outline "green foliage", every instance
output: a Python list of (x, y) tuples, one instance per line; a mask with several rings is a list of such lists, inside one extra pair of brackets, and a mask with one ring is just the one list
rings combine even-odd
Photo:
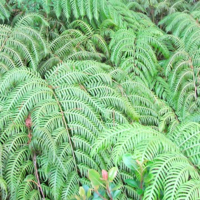
[[(0, 5), (0, 199), (7, 200), (27, 200), (34, 199), (67, 200), (75, 197), (79, 198), (100, 198), (94, 189), (107, 198), (112, 197), (119, 200), (133, 199), (156, 200), (162, 199), (167, 200), (195, 200), (200, 199), (200, 179), (199, 175), (200, 161), (200, 97), (200, 50), (199, 24), (200, 20), (200, 3), (195, 1), (166, 1), (90, 0), (69, 0), (19, 1), (13, 0), (7, 1), (1, 0)], [(100, 169), (104, 169), (101, 177), (99, 173)], [(112, 192), (110, 197), (108, 189)]]
[(104, 200), (108, 198), (112, 200), (117, 199), (117, 198), (120, 194), (121, 191), (119, 189), (121, 188), (116, 186), (112, 183), (115, 178), (117, 175), (117, 169), (118, 168), (114, 167), (107, 172), (106, 170), (102, 170), (102, 178), (100, 175), (97, 171), (93, 169), (89, 169), (88, 174), (89, 179), (93, 188), (92, 189), (85, 185), (84, 186), (79, 188), (79, 196), (76, 195), (75, 198), (77, 200), (97, 200), (104, 199)]
[[(173, 199), (178, 196), (182, 186), (187, 183), (189, 184), (191, 180), (199, 180), (200, 177), (197, 169), (193, 166), (188, 158), (182, 154), (180, 149), (170, 140), (163, 135), (152, 129), (136, 124), (132, 126), (123, 125), (111, 130), (113, 132), (106, 131), (101, 135), (94, 146), (97, 150), (97, 152), (106, 149), (112, 149), (111, 159), (116, 163), (119, 163), (119, 169), (121, 177), (124, 181), (134, 189), (135, 195), (140, 196), (144, 194), (143, 199), (157, 199), (161, 198), (168, 199)], [(127, 169), (122, 165), (120, 159), (122, 156), (124, 161), (124, 164), (133, 172), (130, 174), (124, 171)], [(191, 191), (195, 188), (191, 187), (189, 193), (197, 197), (200, 188), (196, 189), (194, 193)], [(128, 154), (123, 157), (124, 151), (125, 152), (132, 152), (133, 155)], [(129, 187), (127, 187), (127, 191), (129, 194)], [(193, 153), (197, 151), (194, 148)]]
[(42, 5), (40, 0), (28, 0), (30, 1), (22, 0), (9, 0), (9, 2), (8, 0), (9, 4), (13, 5), (14, 10), (15, 9), (18, 9), (23, 11), (26, 12), (26, 11), (33, 12), (38, 12), (40, 9), (41, 5)]
[(7, 5), (5, 0), (1, 0), (0, 5), (0, 22), (3, 21), (4, 23), (4, 21), (9, 19), (10, 15), (10, 7)]
[(125, 154), (123, 157), (123, 161), (126, 166), (127, 167), (131, 170), (132, 174), (133, 172), (137, 180), (130, 179), (126, 179), (125, 182), (126, 183), (130, 186), (134, 188), (140, 197), (141, 198), (143, 197), (146, 187), (151, 183), (149, 182), (153, 179), (153, 175), (150, 173), (149, 172), (148, 167), (145, 167), (146, 161), (145, 161), (142, 163), (141, 163), (137, 160), (135, 160), (133, 159), (131, 154)]

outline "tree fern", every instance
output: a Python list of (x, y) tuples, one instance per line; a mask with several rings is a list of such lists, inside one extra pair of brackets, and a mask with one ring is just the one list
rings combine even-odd
[[(180, 13), (176, 13), (172, 15), (165, 18), (161, 23), (167, 24), (166, 31), (172, 31), (175, 35), (179, 37), (183, 40), (184, 46), (174, 53), (169, 60), (166, 65), (166, 74), (169, 78), (170, 88), (173, 92), (172, 97), (175, 101), (176, 106), (176, 110), (180, 113), (179, 115), (184, 118), (190, 113), (194, 112), (198, 112), (198, 107), (199, 103), (198, 96), (198, 90), (199, 80), (197, 74), (199, 70), (198, 63), (198, 38), (197, 34), (198, 30), (198, 26), (196, 20), (192, 16), (188, 16), (188, 14)], [(184, 19), (179, 25), (180, 18)], [(169, 18), (173, 19), (170, 24)], [(185, 29), (181, 34), (183, 28)], [(193, 39), (193, 38), (195, 38), (195, 44)]]
[(0, 55), (1, 59), (1, 73), (3, 73), (8, 70), (17, 67), (21, 67), (28, 64), (32, 67), (36, 69), (36, 67), (39, 62), (43, 56), (47, 54), (48, 51), (47, 48), (46, 42), (41, 34), (36, 30), (32, 28), (32, 24), (37, 22), (33, 20), (39, 20), (38, 22), (42, 22), (47, 23), (42, 17), (36, 14), (30, 14), (18, 20), (18, 21), (13, 28), (9, 26), (6, 26), (2, 25), (1, 32), (1, 51)]
[[(101, 112), (102, 116), (102, 120), (106, 119), (112, 121), (112, 117), (106, 107), (111, 108), (112, 107), (117, 110), (122, 110), (125, 115), (129, 116), (133, 119), (135, 113), (130, 110), (131, 105), (126, 104), (122, 106), (119, 94), (116, 97), (111, 88), (104, 98), (101, 102), (96, 98), (99, 92), (96, 90), (95, 94), (90, 92), (91, 87), (84, 74), (88, 70), (93, 71), (91, 79), (94, 77), (93, 81), (98, 81), (99, 84), (107, 83), (105, 75), (101, 77), (106, 80), (96, 79), (99, 75), (98, 65), (93, 62), (89, 64), (85, 62), (76, 63), (71, 62), (61, 65), (52, 70), (46, 76), (46, 81), (42, 80), (36, 72), (22, 68), (12, 70), (6, 74), (1, 83), (1, 95), (5, 96), (5, 91), (9, 90), (9, 85), (5, 84), (9, 76), (9, 83), (17, 85), (11, 91), (9, 96), (3, 98), (6, 105), (1, 115), (6, 117), (2, 118), (2, 128), (1, 140), (9, 144), (9, 134), (3, 131), (12, 127), (14, 122), (15, 137), (22, 132), (15, 127), (23, 124), (25, 119), (29, 112), (31, 113), (33, 127), (32, 138), (30, 145), (32, 150), (40, 152), (41, 158), (38, 154), (38, 161), (41, 166), (43, 180), (49, 179), (49, 187), (58, 192), (63, 190), (65, 179), (59, 178), (64, 176), (67, 177), (72, 170), (80, 170), (82, 175), (88, 174), (85, 170), (92, 168), (99, 169), (96, 162), (100, 164), (98, 160), (102, 160), (101, 155), (97, 156), (95, 162), (90, 156), (91, 143), (97, 135), (104, 127), (97, 113)], [(9, 184), (11, 198), (15, 198), (13, 193), (20, 185), (16, 183), (15, 179), (14, 171), (25, 158), (31, 159), (31, 152), (26, 148), (20, 146), (21, 141), (24, 146), (28, 141), (20, 139), (14, 140), (16, 149), (17, 156), (14, 156), (15, 160), (10, 160), (11, 169), (6, 165), (8, 171), (13, 171), (13, 173), (5, 174), (6, 179)], [(65, 194), (66, 198), (72, 194), (78, 174), (71, 180), (71, 182)], [(4, 119), (11, 113), (13, 118), (5, 128)], [(45, 173), (46, 167), (55, 165), (49, 173), (52, 174), (52, 178)], [(54, 198), (60, 198), (61, 193), (53, 193)], [(85, 68), (83, 72), (77, 72), (79, 66), (80, 69)], [(8, 98), (11, 95), (16, 96), (15, 100)], [(73, 70), (73, 65), (76, 65), (77, 71)], [(114, 99), (116, 101), (110, 101), (109, 98)], [(117, 117), (114, 122), (117, 123), (118, 119)], [(81, 132), (84, 135), (78, 136)], [(17, 161), (19, 157), (21, 162)], [(59, 182), (53, 182), (57, 179)], [(83, 164), (86, 167), (82, 168)], [(60, 87), (57, 85), (63, 85)], [(51, 156), (49, 153), (51, 150)]]
[[(142, 1), (122, 0), (118, 1), (110, 0), (58, 0), (32, 1), (2, 0), (0, 6), (0, 53), (0, 198), (5, 200), (72, 199), (77, 195), (80, 185), (90, 185), (87, 172), (91, 169), (98, 171), (111, 169), (114, 165), (119, 171), (114, 183), (121, 188), (121, 195), (116, 199), (172, 199), (199, 199), (200, 184), (199, 171), (199, 135), (200, 131), (199, 122), (199, 93), (200, 89), (199, 78), (199, 4), (195, 1), (164, 1), (160, 0)], [(149, 181), (139, 191), (128, 185), (126, 179), (138, 180), (137, 173), (133, 173), (123, 163), (122, 157), (127, 153), (132, 153), (132, 159), (147, 171)]]

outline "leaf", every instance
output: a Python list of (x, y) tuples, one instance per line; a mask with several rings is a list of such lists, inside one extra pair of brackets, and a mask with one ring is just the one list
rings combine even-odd
[(115, 167), (111, 168), (108, 172), (108, 179), (111, 183), (117, 175), (117, 171), (119, 170)]
[(137, 170), (138, 166), (137, 162), (133, 159), (131, 154), (125, 154), (123, 157), (123, 161), (126, 166), (130, 169), (134, 171)]
[(116, 190), (113, 195), (113, 199), (117, 198), (121, 193), (121, 191), (120, 190)]
[(85, 191), (83, 187), (80, 187), (79, 190), (79, 195), (84, 198), (85, 196)]
[(87, 192), (87, 198), (89, 199), (91, 196), (91, 190), (90, 188)]
[(145, 184), (148, 185), (152, 179), (153, 178), (153, 174), (149, 174), (145, 176), (144, 179)]
[(126, 179), (125, 182), (126, 183), (130, 186), (134, 188), (139, 188), (137, 181), (130, 179)]
[(102, 176), (103, 180), (108, 180), (108, 172), (106, 170), (102, 170)]
[(88, 185), (84, 185), (82, 186), (86, 192), (90, 189)]
[(140, 195), (141, 195), (145, 192), (141, 189), (137, 189), (137, 193)]
[(96, 170), (92, 169), (91, 168), (88, 172), (88, 176), (91, 182), (93, 187), (96, 188), (100, 188), (98, 187), (103, 186), (103, 181), (101, 179), (100, 175)]

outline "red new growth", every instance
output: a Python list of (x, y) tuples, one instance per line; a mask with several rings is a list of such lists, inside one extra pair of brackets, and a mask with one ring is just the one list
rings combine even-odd
[(25, 121), (26, 127), (29, 128), (31, 127), (32, 123), (31, 122), (31, 118), (30, 113)]
[(108, 180), (108, 172), (106, 170), (102, 170), (102, 176), (103, 180)]

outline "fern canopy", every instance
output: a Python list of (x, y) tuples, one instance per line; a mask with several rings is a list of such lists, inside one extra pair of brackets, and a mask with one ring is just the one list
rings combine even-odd
[[(7, 1), (1, 0), (0, 5), (0, 199), (7, 200), (65, 200), (73, 199), (78, 194), (80, 185), (90, 185), (88, 177), (88, 170), (93, 169), (99, 172), (103, 169), (109, 171), (113, 166), (118, 168), (118, 174), (115, 180), (115, 184), (121, 186), (121, 194), (115, 199), (124, 200), (132, 199), (157, 200), (196, 200), (200, 199), (200, 58), (200, 26), (200, 3), (195, 1), (175, 0), (153, 0), (149, 1), (139, 0), (134, 1), (130, 0), (45, 0), (39, 1), (11, 0)], [(149, 181), (139, 191), (127, 184), (127, 179), (137, 180), (137, 174), (128, 169), (123, 162), (123, 156), (127, 153), (131, 154), (131, 158), (141, 164), (141, 169), (148, 169)]]

